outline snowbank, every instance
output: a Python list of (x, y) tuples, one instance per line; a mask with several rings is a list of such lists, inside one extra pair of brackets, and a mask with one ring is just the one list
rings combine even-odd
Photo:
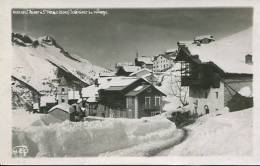
[(168, 151), (167, 151), (160, 155), (176, 155), (199, 156), (222, 155), (235, 155), (233, 156), (242, 155), (244, 156), (252, 154), (252, 113), (251, 109), (241, 110), (243, 111), (232, 112), (226, 113), (218, 116), (208, 115), (203, 116), (200, 118), (193, 124), (185, 128), (189, 131), (187, 139), (181, 144)]
[(185, 136), (185, 132), (183, 130), (179, 129), (178, 129), (174, 131), (174, 136), (171, 137), (167, 139), (163, 139), (154, 141), (150, 141), (143, 144), (139, 144), (135, 146), (133, 146), (129, 148), (122, 149), (111, 152), (108, 152), (100, 154), (99, 156), (141, 156), (153, 156), (162, 151), (170, 147), (174, 146), (178, 144), (182, 141)]
[(63, 121), (56, 118), (50, 114), (40, 114), (36, 113), (34, 114), (30, 112), (28, 112), (23, 109), (16, 109), (18, 110), (13, 110), (12, 115), (13, 115), (12, 118), (13, 121), (12, 126), (16, 128), (23, 129), (33, 126), (41, 126), (48, 125), (56, 123), (60, 123)]
[(80, 156), (96, 156), (102, 153), (108, 152), (143, 144), (147, 142), (156, 141), (162, 141), (174, 137), (176, 128), (175, 124), (164, 118), (145, 118), (141, 119), (107, 119), (103, 121), (79, 122), (76, 123), (67, 121), (60, 123), (55, 123), (48, 126), (44, 125), (36, 126), (32, 126), (25, 128), (13, 128), (13, 146), (24, 145), (28, 146), (29, 151), (28, 155), (40, 157), (44, 156), (47, 157)]

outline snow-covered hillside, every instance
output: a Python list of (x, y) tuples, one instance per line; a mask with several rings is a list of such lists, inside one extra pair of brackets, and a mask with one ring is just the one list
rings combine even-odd
[(85, 83), (90, 84), (93, 82), (93, 78), (97, 77), (101, 73), (105, 73), (110, 71), (92, 64), (87, 60), (80, 57), (76, 55), (72, 55), (69, 53), (56, 42), (55, 39), (49, 36), (46, 36), (35, 39), (29, 36), (24, 34), (12, 33), (13, 55), (13, 66), (12, 75), (24, 81), (37, 88), (38, 90), (49, 91), (51, 87), (50, 84), (53, 79), (57, 78), (57, 69), (59, 68), (68, 73), (73, 75), (77, 78)]
[(253, 128), (252, 127), (252, 108), (248, 109), (235, 112), (227, 112), (221, 115), (216, 116), (216, 114), (212, 115), (210, 114), (202, 117), (198, 119), (195, 123), (191, 125), (186, 127), (188, 134), (187, 139), (182, 143), (170, 149), (160, 153), (161, 157), (166, 155), (171, 156), (196, 156), (229, 155), (240, 155), (247, 156), (252, 154), (252, 145), (253, 141), (252, 132)]

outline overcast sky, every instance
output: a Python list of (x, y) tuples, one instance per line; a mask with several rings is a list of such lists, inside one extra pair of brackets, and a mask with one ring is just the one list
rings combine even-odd
[(48, 35), (53, 36), (60, 45), (71, 53), (76, 54), (89, 60), (95, 64), (112, 68), (116, 62), (133, 61), (136, 55), (138, 49), (139, 55), (150, 56), (154, 56), (165, 51), (166, 49), (175, 48), (177, 40), (191, 40), (194, 36), (199, 35), (211, 34), (217, 39), (230, 35), (252, 26), (252, 9), (244, 8), (200, 9), (196, 9), (102, 9), (108, 12), (107, 16), (97, 15), (13, 15), (13, 32), (17, 32), (26, 33), (36, 38), (41, 36)]

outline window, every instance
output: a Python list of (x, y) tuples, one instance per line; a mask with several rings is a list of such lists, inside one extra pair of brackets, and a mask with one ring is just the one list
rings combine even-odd
[(218, 92), (216, 92), (216, 98), (218, 98)]
[(145, 108), (150, 108), (151, 98), (152, 97), (145, 97)]
[(64, 94), (65, 92), (65, 88), (61, 88), (61, 93)]
[(126, 100), (126, 108), (131, 108), (131, 107), (133, 104), (132, 105), (133, 101), (132, 97), (127, 97)]
[(64, 103), (65, 101), (65, 99), (63, 98), (61, 98), (61, 102)]
[(189, 63), (185, 62), (182, 62), (181, 65), (181, 74), (184, 76), (190, 76), (190, 71), (191, 73)]
[(158, 111), (153, 111), (152, 113), (151, 111), (151, 116), (154, 116), (160, 114), (160, 112)]
[(161, 100), (161, 97), (159, 96), (155, 96), (155, 106), (160, 106), (161, 102), (160, 104)]

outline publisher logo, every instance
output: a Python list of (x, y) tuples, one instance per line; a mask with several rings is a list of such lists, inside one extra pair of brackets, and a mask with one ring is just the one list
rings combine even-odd
[(17, 146), (13, 147), (12, 152), (13, 156), (16, 157), (26, 157), (29, 151), (28, 147), (25, 145), (19, 145), (21, 146)]

